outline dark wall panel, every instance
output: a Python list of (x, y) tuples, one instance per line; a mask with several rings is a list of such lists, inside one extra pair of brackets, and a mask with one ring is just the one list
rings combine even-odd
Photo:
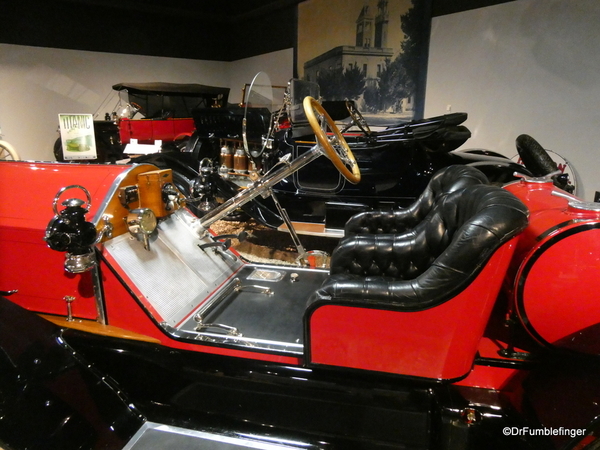
[[(125, 0), (0, 0), (0, 17), (4, 25), (0, 28), (0, 43), (81, 50), (207, 60), (231, 61), (294, 47), (296, 39), (297, 4), (305, 0), (282, 0), (253, 3), (229, 0), (196, 0), (192, 2), (177, 1), (129, 2)], [(515, 0), (432, 0), (432, 16), (438, 16)]]
[(230, 43), (227, 30), (219, 23), (198, 19), (195, 15), (184, 16), (163, 15), (148, 11), (135, 11), (130, 9), (110, 8), (93, 4), (66, 2), (21, 0), (17, 1), (0, 1), (0, 16), (5, 24), (11, 24), (0, 27), (0, 42), (12, 44), (119, 53), (211, 60), (230, 60)]
[(242, 21), (228, 30), (230, 42), (231, 56), (231, 60), (236, 60), (293, 47), (296, 45), (296, 37), (297, 5), (275, 11), (257, 17)]

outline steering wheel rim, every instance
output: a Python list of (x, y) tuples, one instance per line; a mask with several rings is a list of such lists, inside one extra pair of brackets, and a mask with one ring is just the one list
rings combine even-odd
[[(312, 97), (306, 96), (303, 102), (303, 107), (306, 115), (316, 137), (318, 142), (324, 150), (326, 154), (340, 173), (351, 183), (356, 184), (361, 181), (361, 173), (355, 158), (345, 139), (329, 115), (317, 100)], [(332, 139), (328, 138), (326, 131), (322, 128), (317, 115), (325, 120), (325, 124), (333, 134)], [(338, 146), (340, 151), (333, 147), (335, 143), (337, 148)], [(351, 170), (347, 167), (351, 166)]]
[(350, 101), (346, 101), (345, 104), (347, 110), (354, 124), (359, 127), (359, 129), (367, 135), (371, 135), (372, 132), (369, 126), (364, 117), (356, 107), (354, 102)]

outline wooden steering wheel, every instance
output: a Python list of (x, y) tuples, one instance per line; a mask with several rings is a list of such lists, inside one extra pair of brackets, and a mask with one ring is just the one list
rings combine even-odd
[[(350, 182), (355, 184), (361, 181), (361, 174), (356, 160), (345, 139), (331, 118), (318, 101), (308, 95), (303, 102), (303, 108), (319, 144), (324, 149), (327, 156), (342, 175)], [(330, 139), (327, 135), (327, 128), (333, 135)], [(323, 126), (320, 125), (323, 120)]]

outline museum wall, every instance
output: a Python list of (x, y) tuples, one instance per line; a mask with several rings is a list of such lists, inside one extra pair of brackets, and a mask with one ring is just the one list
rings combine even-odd
[(523, 133), (531, 135), (545, 147), (559, 153), (574, 166), (580, 178), (579, 195), (593, 201), (595, 191), (600, 191), (600, 177), (598, 173), (600, 151), (600, 48), (597, 44), (600, 38), (600, 3), (596, 0), (522, 0), (433, 18), (432, 24), (426, 92), (425, 115), (429, 116), (460, 111), (469, 112), (467, 124), (474, 135), (462, 148), (487, 148), (509, 156), (516, 155), (515, 138)]
[(293, 50), (289, 49), (231, 62), (184, 59), (45, 48), (5, 44), (0, 44), (0, 126), (5, 139), (15, 147), (23, 159), (42, 160), (53, 160), (52, 147), (58, 136), (58, 113), (99, 113), (100, 118), (112, 110), (117, 100), (116, 92), (111, 89), (112, 85), (122, 82), (135, 82), (158, 81), (180, 83), (196, 83), (230, 88), (230, 102), (240, 102), (242, 84), (251, 82), (256, 72), (263, 69), (270, 75), (274, 84), (285, 83), (292, 77)]

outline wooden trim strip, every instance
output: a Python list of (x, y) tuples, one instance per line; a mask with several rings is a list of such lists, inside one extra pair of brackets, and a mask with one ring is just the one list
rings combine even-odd
[(141, 341), (160, 344), (161, 341), (153, 337), (136, 333), (122, 328), (101, 324), (95, 321), (76, 319), (67, 322), (66, 317), (42, 314), (38, 314), (43, 318), (63, 328), (70, 328), (99, 335), (124, 339)]

